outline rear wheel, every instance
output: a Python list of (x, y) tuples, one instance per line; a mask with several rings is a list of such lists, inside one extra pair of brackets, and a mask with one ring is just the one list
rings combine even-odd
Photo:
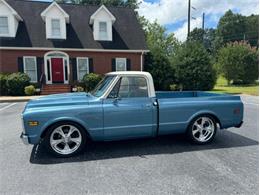
[(203, 116), (196, 117), (190, 124), (188, 128), (187, 134), (189, 138), (193, 143), (202, 144), (206, 144), (210, 142), (214, 139), (217, 129), (217, 125), (215, 119), (212, 117), (208, 115), (201, 115)]
[(53, 126), (48, 130), (47, 135), (45, 138), (45, 144), (47, 147), (48, 151), (55, 155), (55, 156), (62, 157), (69, 157), (74, 155), (80, 152), (84, 148), (86, 141), (86, 134), (84, 130), (78, 125), (70, 122), (62, 122), (64, 123), (59, 123)]

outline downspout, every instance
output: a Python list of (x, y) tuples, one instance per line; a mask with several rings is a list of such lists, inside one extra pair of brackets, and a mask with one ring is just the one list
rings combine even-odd
[(143, 71), (143, 56), (144, 52), (142, 50), (141, 57), (141, 71)]

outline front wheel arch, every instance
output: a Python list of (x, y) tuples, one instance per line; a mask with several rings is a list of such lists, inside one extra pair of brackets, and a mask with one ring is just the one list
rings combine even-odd
[(56, 125), (60, 123), (70, 123), (74, 124), (78, 126), (84, 130), (88, 139), (91, 140), (92, 140), (90, 135), (86, 128), (84, 126), (77, 122), (70, 120), (59, 120), (61, 121), (52, 122), (54, 123), (50, 124), (45, 128), (40, 137), (43, 138), (45, 138), (49, 129)]

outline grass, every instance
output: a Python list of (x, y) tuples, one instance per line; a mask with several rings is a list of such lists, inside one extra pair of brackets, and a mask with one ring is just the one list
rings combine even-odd
[(259, 86), (258, 84), (252, 85), (228, 85), (227, 81), (224, 77), (220, 76), (217, 81), (216, 85), (213, 90), (214, 92), (221, 93), (239, 94), (244, 94), (258, 96), (259, 94)]

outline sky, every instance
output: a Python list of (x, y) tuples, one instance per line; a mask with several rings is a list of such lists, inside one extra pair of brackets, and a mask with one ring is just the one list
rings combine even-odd
[[(187, 20), (188, 4), (188, 0), (139, 0), (140, 3), (138, 11), (139, 15), (143, 16), (152, 22), (156, 20), (160, 24), (166, 27), (168, 33), (174, 33), (177, 39), (181, 41), (185, 40), (187, 36)], [(191, 16), (195, 19), (191, 19), (191, 30), (197, 27), (202, 27), (202, 13), (205, 12), (205, 28), (216, 28), (219, 19), (227, 10), (231, 9), (233, 12), (242, 14), (243, 15), (259, 14), (259, 0), (191, 0), (191, 6), (196, 9), (191, 9)], [(42, 0), (45, 1), (52, 1), (50, 0)]]

